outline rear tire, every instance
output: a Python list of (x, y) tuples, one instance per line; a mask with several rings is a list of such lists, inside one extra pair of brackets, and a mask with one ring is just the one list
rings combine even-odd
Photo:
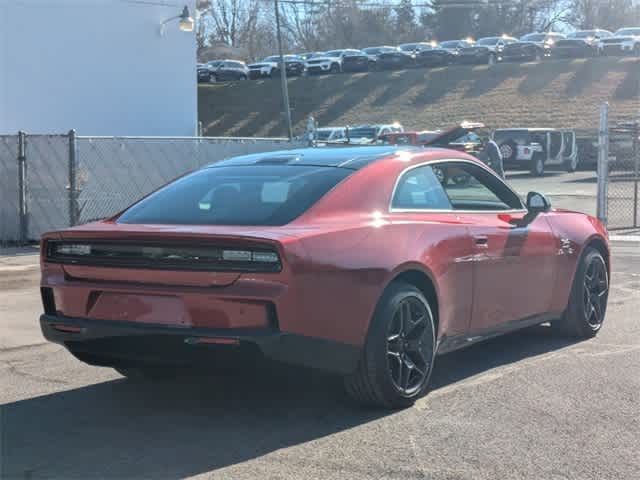
[(360, 361), (356, 371), (344, 378), (345, 389), (350, 397), (359, 403), (368, 406), (388, 408), (407, 408), (426, 392), (435, 357), (435, 322), (429, 303), (421, 292), (412, 285), (401, 282), (394, 282), (386, 290), (379, 301), (371, 323)]
[(571, 290), (567, 307), (561, 319), (553, 322), (552, 327), (562, 335), (574, 338), (590, 338), (595, 336), (601, 328), (605, 317), (608, 297), (609, 281), (606, 263), (599, 251), (591, 247), (587, 247), (579, 262)]

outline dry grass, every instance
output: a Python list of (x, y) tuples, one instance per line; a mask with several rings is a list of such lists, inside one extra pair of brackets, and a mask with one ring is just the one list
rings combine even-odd
[[(570, 127), (590, 133), (597, 129), (599, 104), (609, 101), (612, 120), (636, 119), (640, 111), (640, 61), (634, 58), (596, 58), (536, 63), (470, 67), (458, 66), (444, 68), (302, 78), (288, 80), (295, 129), (300, 133), (310, 112), (322, 125), (353, 125), (364, 123), (399, 121), (408, 129), (432, 129), (464, 120), (482, 121), (494, 128), (518, 126)], [(263, 80), (219, 85), (204, 85), (199, 88), (199, 115), (208, 136), (282, 136), (285, 132), (279, 81)]]

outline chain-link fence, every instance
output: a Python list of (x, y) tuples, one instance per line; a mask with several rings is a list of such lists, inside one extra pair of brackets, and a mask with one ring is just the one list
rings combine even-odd
[(599, 141), (598, 176), (598, 217), (605, 222), (609, 230), (628, 229), (640, 227), (640, 125), (637, 121), (621, 122), (610, 124), (608, 114), (608, 106), (604, 105), (601, 114), (601, 128)]
[(186, 137), (94, 137), (76, 136), (74, 132), (64, 135), (20, 135), (0, 136), (0, 245), (37, 240), (43, 232), (111, 216), (171, 180), (191, 170), (232, 156), (300, 147), (304, 144), (281, 139)]

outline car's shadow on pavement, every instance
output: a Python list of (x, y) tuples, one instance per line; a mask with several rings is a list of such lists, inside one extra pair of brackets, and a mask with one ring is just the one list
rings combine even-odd
[[(379, 419), (395, 412), (357, 408), (344, 399), (338, 378), (316, 372), (281, 366), (232, 377), (205, 379), (201, 378), (154, 384), (116, 380), (3, 405), (1, 414), (2, 446), (1, 478), (152, 478), (175, 479), (207, 472), (256, 458), (286, 447), (305, 443)], [(552, 337), (541, 327), (490, 341), (437, 359), (432, 386), (437, 390), (493, 368), (558, 349), (569, 344)]]

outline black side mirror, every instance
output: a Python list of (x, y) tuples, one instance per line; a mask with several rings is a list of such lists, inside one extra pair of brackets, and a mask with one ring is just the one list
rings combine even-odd
[(551, 206), (549, 199), (542, 194), (537, 192), (530, 192), (527, 194), (526, 205), (527, 210), (531, 213), (535, 213), (546, 212), (550, 210)]

